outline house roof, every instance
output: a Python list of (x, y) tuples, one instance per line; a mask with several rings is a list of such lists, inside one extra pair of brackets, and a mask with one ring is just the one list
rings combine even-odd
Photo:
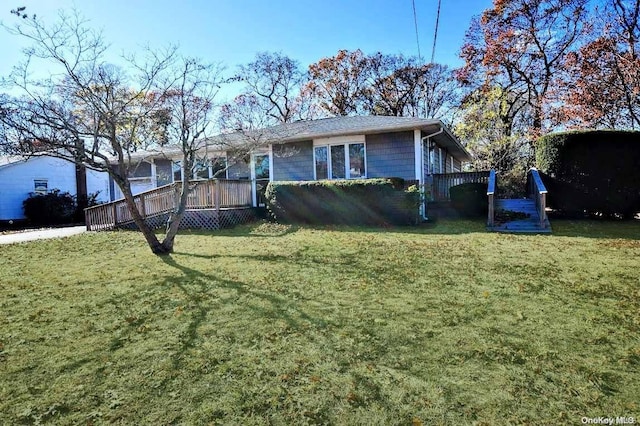
[(248, 137), (268, 143), (287, 143), (312, 139), (365, 134), (375, 134), (392, 132), (407, 131), (418, 129), (429, 135), (444, 130), (432, 138), (441, 146), (448, 149), (450, 153), (463, 161), (469, 161), (473, 158), (460, 142), (440, 120), (409, 117), (381, 116), (342, 116), (322, 119), (288, 123), (244, 133), (239, 132), (214, 136), (208, 139), (212, 145), (232, 145), (236, 143), (240, 143)]
[(9, 156), (4, 156), (0, 157), (0, 169), (2, 169), (19, 163), (27, 161), (27, 160), (32, 157), (27, 156), (17, 155), (13, 155)]
[[(405, 117), (379, 116), (343, 116), (314, 120), (300, 121), (244, 132), (238, 132), (216, 135), (207, 139), (207, 147), (214, 149), (218, 148), (222, 150), (235, 146), (246, 144), (248, 139), (256, 146), (272, 144), (288, 143), (313, 139), (342, 136), (375, 134), (404, 131), (421, 130), (425, 136), (437, 133), (433, 138), (439, 145), (445, 148), (455, 157), (463, 161), (469, 161), (473, 158), (460, 142), (440, 120)], [(140, 160), (161, 155), (169, 157), (181, 153), (180, 149), (173, 147), (166, 147), (156, 150), (132, 152), (132, 158)]]

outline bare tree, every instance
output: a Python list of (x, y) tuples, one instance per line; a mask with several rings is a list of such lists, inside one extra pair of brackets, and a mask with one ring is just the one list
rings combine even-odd
[[(25, 53), (25, 61), (15, 67), (11, 75), (3, 80), (4, 86), (22, 92), (19, 97), (5, 97), (0, 118), (5, 143), (31, 153), (46, 150), (48, 155), (53, 155), (109, 174), (121, 190), (134, 221), (155, 254), (171, 253), (180, 221), (184, 213), (189, 187), (187, 179), (183, 182), (180, 200), (170, 217), (165, 238), (161, 242), (141, 216), (136, 206), (128, 179), (140, 161), (134, 153), (140, 150), (158, 149), (163, 145), (172, 146), (181, 153), (184, 176), (188, 176), (210, 130), (215, 105), (214, 101), (221, 81), (219, 66), (201, 64), (198, 60), (181, 58), (174, 47), (159, 51), (148, 50), (142, 60), (132, 57), (125, 58), (126, 69), (110, 64), (106, 61), (106, 46), (100, 34), (90, 29), (87, 22), (75, 11), (69, 15), (62, 12), (54, 25), (48, 26), (35, 17), (23, 16), (15, 26), (7, 28), (14, 35), (30, 40), (33, 44)], [(32, 78), (32, 71), (41, 65), (50, 72), (43, 77)], [(225, 149), (224, 144), (220, 143), (217, 149)]]
[(259, 52), (251, 63), (238, 66), (238, 73), (232, 80), (244, 82), (244, 92), (222, 107), (225, 124), (235, 123), (237, 128), (257, 128), (311, 118), (312, 111), (308, 96), (301, 90), (307, 79), (306, 73), (301, 70), (298, 62), (281, 53)]

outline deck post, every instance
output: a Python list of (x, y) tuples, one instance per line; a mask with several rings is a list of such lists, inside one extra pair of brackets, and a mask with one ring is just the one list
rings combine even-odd
[(218, 216), (219, 215), (220, 207), (221, 193), (220, 188), (220, 184), (221, 184), (220, 180), (216, 179), (214, 183), (215, 183), (214, 189), (215, 203), (215, 208), (217, 212)]
[(494, 202), (494, 198), (496, 187), (496, 174), (494, 169), (492, 169), (489, 174), (487, 193), (488, 201), (488, 214), (487, 227), (493, 227), (495, 222)]
[(494, 216), (495, 218), (494, 209), (494, 194), (489, 194), (488, 197), (488, 221), (487, 223), (489, 227), (493, 227), (494, 225)]
[(117, 212), (117, 203), (114, 202), (112, 206), (113, 208), (113, 221), (114, 227), (116, 227), (118, 223)]
[(545, 228), (546, 211), (546, 193), (541, 193), (540, 196), (540, 226), (541, 228)]

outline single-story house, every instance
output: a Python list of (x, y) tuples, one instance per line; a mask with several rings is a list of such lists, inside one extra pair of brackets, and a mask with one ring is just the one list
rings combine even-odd
[[(251, 181), (253, 206), (261, 205), (260, 193), (269, 181), (304, 181), (328, 179), (352, 179), (394, 177), (415, 181), (428, 187), (434, 174), (460, 172), (463, 163), (471, 160), (470, 154), (444, 124), (439, 120), (405, 117), (377, 116), (349, 116), (288, 123), (247, 133), (234, 133), (210, 138), (199, 162), (193, 171), (192, 179), (208, 179), (219, 173), (216, 177)], [(183, 179), (179, 163), (180, 151), (169, 150), (133, 153), (139, 162), (130, 180), (134, 194), (149, 190)], [(250, 138), (255, 145), (250, 155), (239, 161), (227, 163), (230, 151), (220, 150), (220, 146), (240, 146)], [(122, 193), (110, 179), (110, 195), (112, 201), (122, 198)]]
[[(46, 193), (58, 188), (61, 192), (68, 192), (73, 195), (78, 194), (78, 171), (74, 163), (48, 155), (39, 155), (35, 156), (10, 156), (0, 157), (0, 221), (17, 220), (25, 219), (22, 202), (32, 193)], [(109, 201), (110, 195), (108, 174), (86, 169), (86, 194), (98, 192), (98, 201)]]

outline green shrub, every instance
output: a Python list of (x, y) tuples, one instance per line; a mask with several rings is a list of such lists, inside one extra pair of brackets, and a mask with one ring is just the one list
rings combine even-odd
[(487, 214), (488, 209), (487, 184), (485, 183), (464, 183), (450, 188), (451, 205), (463, 216), (468, 217), (479, 217)]
[(403, 191), (403, 183), (395, 179), (364, 179), (360, 180), (312, 181), (288, 182), (270, 182), (265, 193), (267, 206), (274, 220), (284, 223), (375, 225), (402, 225), (413, 224), (417, 221), (419, 191)]
[(46, 194), (41, 194), (31, 193), (28, 198), (23, 201), (23, 209), (28, 222), (34, 225), (46, 226), (51, 225), (56, 225), (75, 222), (75, 223), (84, 222), (84, 208), (93, 206), (97, 204), (97, 200), (98, 192), (90, 194), (80, 200), (68, 192), (62, 192), (58, 189), (54, 189)]
[(537, 140), (536, 161), (548, 192), (547, 205), (567, 215), (615, 218), (632, 218), (636, 212), (640, 211), (640, 138), (640, 132), (598, 131), (550, 134)]
[(54, 225), (72, 222), (76, 211), (76, 205), (75, 198), (67, 192), (62, 193), (59, 189), (55, 189), (50, 192), (45, 194), (39, 194), (31, 193), (28, 198), (23, 201), (24, 214), (29, 222), (35, 225)]

